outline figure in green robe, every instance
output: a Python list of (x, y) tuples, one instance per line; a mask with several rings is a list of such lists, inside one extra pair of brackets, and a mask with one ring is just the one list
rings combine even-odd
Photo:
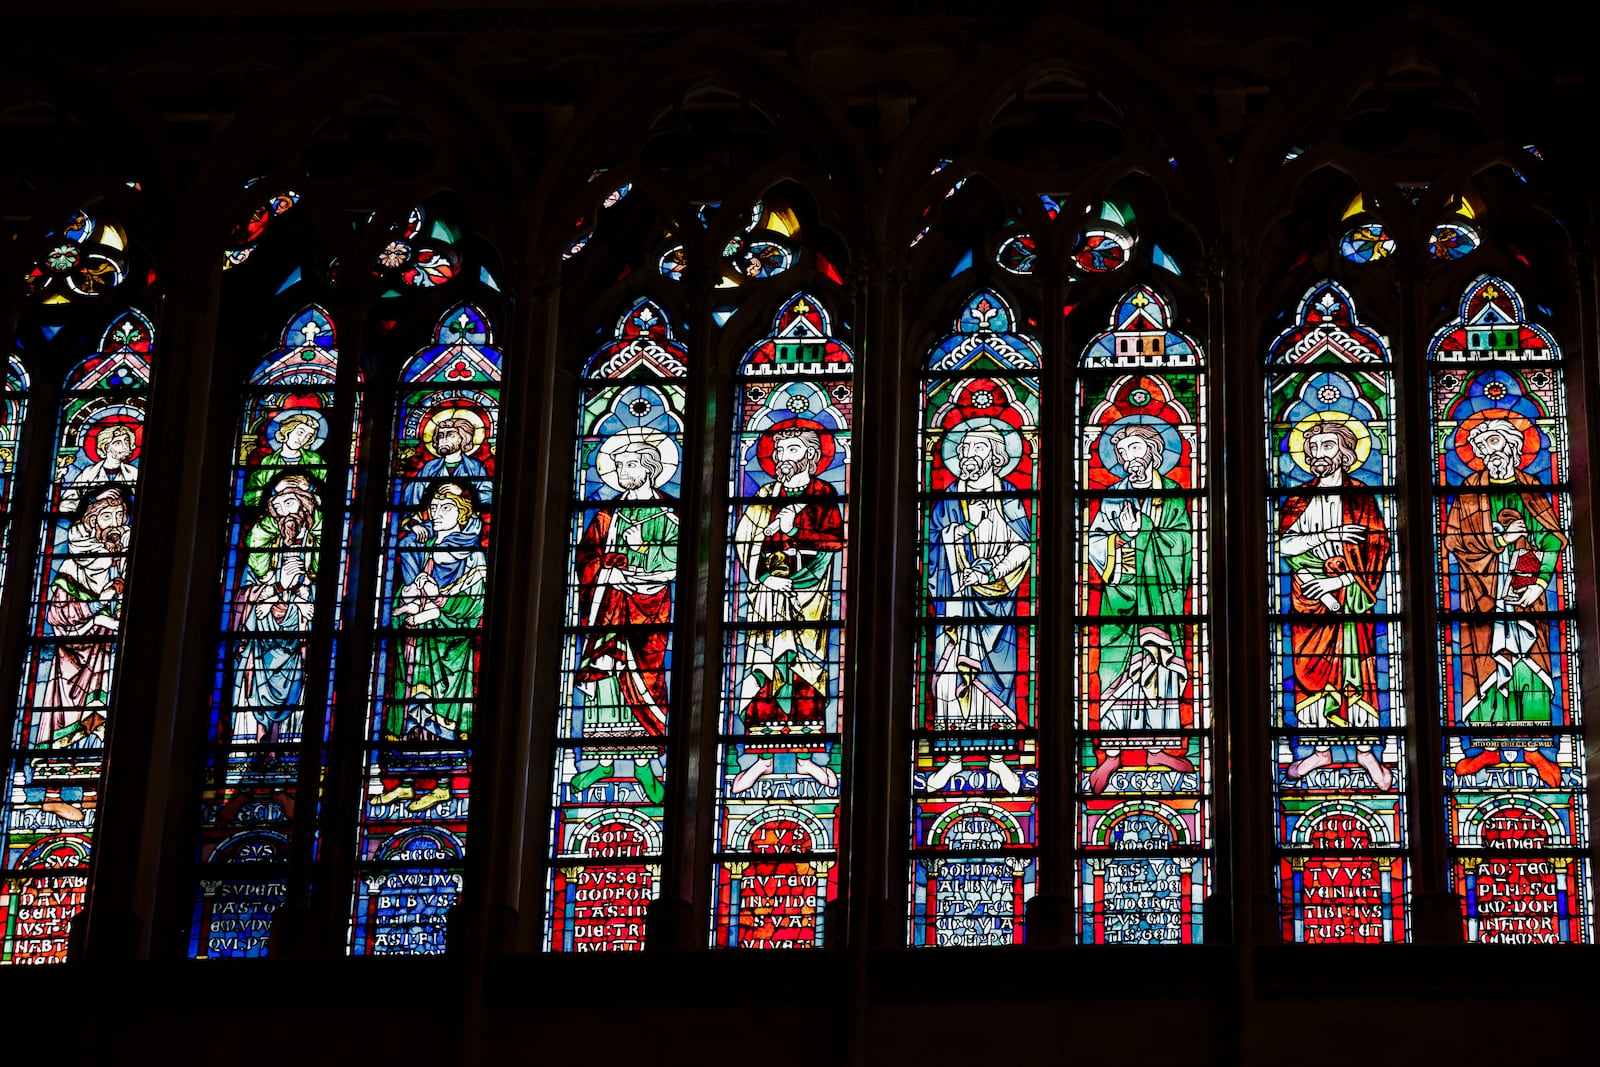
[[(575, 753), (577, 772), (570, 785), (578, 793), (601, 780), (623, 774), (636, 778), (652, 803), (664, 797), (661, 741), (666, 737), (668, 713), (668, 626), (673, 620), (673, 588), (677, 562), (678, 518), (657, 486), (666, 469), (656, 441), (645, 438), (615, 450), (612, 460), (623, 506), (595, 509), (575, 552), (581, 623), (595, 628), (584, 635), (572, 693), (577, 735), (586, 743)], [(646, 744), (618, 744), (629, 739), (646, 740)]]
[[(1484, 614), (1460, 623), (1460, 696), (1452, 718), (1465, 727), (1495, 724), (1553, 724), (1555, 715), (1549, 622), (1521, 617), (1516, 613), (1542, 610), (1566, 541), (1550, 494), (1540, 489), (1538, 479), (1521, 468), (1524, 433), (1506, 417), (1489, 417), (1468, 430), (1468, 443), (1485, 467), (1464, 479), (1467, 490), (1453, 499), (1445, 522), (1444, 549), (1454, 561), (1462, 610)], [(1465, 756), (1454, 768), (1463, 777), (1505, 760), (1505, 750), (1521, 751), (1524, 761), (1552, 788), (1561, 784), (1556, 739), (1551, 735), (1488, 736), (1478, 732), (1463, 738)]]
[(326, 481), (326, 473), (322, 457), (311, 447), (322, 434), (324, 425), (318, 416), (302, 409), (282, 416), (273, 435), (276, 448), (261, 460), (248, 476), (242, 502), (245, 507), (257, 505), (268, 486), (287, 468), (303, 468), (309, 471), (319, 484)]
[[(1159, 429), (1132, 423), (1115, 431), (1111, 443), (1126, 474), (1113, 488), (1130, 496), (1102, 498), (1087, 535), (1087, 560), (1102, 584), (1100, 607), (1102, 616), (1138, 617), (1183, 615), (1191, 580), (1192, 525), (1184, 498), (1153, 495), (1174, 486), (1160, 473), (1167, 446)], [(1099, 712), (1103, 754), (1089, 781), (1092, 791), (1102, 792), (1123, 762), (1123, 747), (1142, 749), (1145, 764), (1190, 774), (1195, 768), (1185, 754), (1187, 741), (1174, 733), (1193, 724), (1185, 697), (1189, 676), (1182, 628), (1169, 622), (1128, 622), (1099, 627)], [(1118, 739), (1116, 732), (1150, 732), (1150, 736)]]

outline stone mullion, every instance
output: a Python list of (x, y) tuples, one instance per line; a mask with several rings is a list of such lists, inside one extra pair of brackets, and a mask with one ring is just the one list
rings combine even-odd
[[(570, 360), (558, 343), (560, 277), (524, 264), (515, 270), (509, 286), (514, 294), (503, 341), (505, 384), (502, 399), (502, 438), (498, 500), (502, 501), (495, 550), (496, 583), (503, 592), (492, 605), (499, 627), (486, 630), (486, 653), (491, 648), (498, 685), (493, 750), (475, 757), (488, 773), (473, 790), (497, 811), (473, 826), (473, 848), (484, 866), (479, 891), (470, 880), (466, 892), (485, 908), (474, 929), (483, 951), (537, 951), (542, 946), (548, 857), (554, 725), (559, 697), (562, 638), (558, 627), (541, 626), (541, 621), (562, 618), (569, 482), (560, 465), (571, 463), (571, 438), (563, 435), (575, 406), (571, 378), (558, 372)], [(484, 751), (481, 737), (474, 753)]]
[(909, 614), (897, 608), (897, 596), (906, 594), (902, 556), (905, 509), (915, 510), (915, 498), (906, 494), (906, 467), (901, 449), (904, 392), (903, 271), (879, 269), (856, 281), (857, 321), (865, 321), (866, 329), (854, 339), (858, 364), (857, 425), (864, 425), (853, 461), (859, 475), (853, 480), (849, 612), (855, 652), (851, 730), (847, 734), (848, 861), (847, 865), (848, 943), (854, 959), (864, 964), (866, 949), (878, 943), (893, 924), (888, 913), (893, 856), (902, 855), (897, 843), (896, 799), (906, 792), (903, 745), (895, 743), (909, 685)]
[[(217, 352), (253, 352), (259, 339), (252, 331), (230, 327), (224, 281), (218, 280), (217, 319), (208, 360), (218, 365), (203, 364), (211, 382), (206, 392), (209, 404), (196, 396), (186, 410), (206, 412), (204, 429), (197, 445), (200, 459), (199, 505), (188, 595), (188, 626), (179, 653), (179, 707), (171, 747), (172, 785), (165, 800), (165, 825), (171, 828), (158, 843), (163, 852), (152, 919), (150, 953), (153, 958), (185, 958), (197, 889), (200, 803), (209, 755), (227, 749), (227, 741), (213, 742), (210, 727), (220, 646), (227, 647), (226, 611), (217, 583), (233, 545), (224, 541), (239, 507), (230, 490), (240, 411), (247, 394), (245, 380), (251, 362), (216, 357)], [(337, 561), (338, 546), (325, 544), (320, 551), (324, 571)]]
[(1273, 703), (1268, 694), (1270, 634), (1267, 604), (1264, 359), (1256, 310), (1261, 293), (1258, 263), (1241, 255), (1237, 243), (1215, 246), (1202, 276), (1206, 301), (1205, 381), (1208, 401), (1207, 494), (1211, 569), (1208, 618), (1211, 646), (1211, 803), (1215, 841), (1203, 934), (1206, 944), (1231, 944), (1233, 981), (1220, 984), (1216, 1002), (1220, 1023), (1213, 1046), (1221, 1062), (1247, 1062), (1242, 1039), (1255, 1015), (1255, 948), (1278, 938), (1272, 866), (1276, 862), (1269, 729)]
[(1214, 766), (1232, 768), (1224, 789), (1227, 800), (1220, 836), (1229, 840), (1219, 854), (1217, 893), (1231, 900), (1231, 932), (1242, 982), (1250, 980), (1253, 948), (1280, 942), (1276, 882), (1277, 849), (1271, 725), (1276, 706), (1270, 687), (1273, 632), (1268, 610), (1268, 495), (1265, 443), (1265, 344), (1258, 304), (1262, 294), (1261, 264), (1234, 245), (1223, 251), (1211, 313), (1218, 340), (1207, 355), (1212, 389), (1214, 482), (1218, 506), (1212, 516), (1214, 541), (1226, 547), (1221, 580), (1213, 585), (1213, 616), (1217, 640), (1214, 704), (1219, 710)]
[[(1428, 265), (1415, 250), (1400, 262), (1400, 326), (1391, 355), (1399, 448), (1396, 462), (1401, 588), (1399, 602), (1402, 618), (1391, 626), (1404, 636), (1402, 691), (1406, 701), (1407, 784), (1402, 792), (1408, 805), (1407, 819), (1412, 938), (1420, 943), (1457, 944), (1462, 938), (1459, 905), (1446, 888), (1448, 858), (1444, 819), (1441, 712), (1438, 699), (1440, 670), (1434, 513), (1436, 505), (1432, 445), (1432, 367), (1427, 358), (1429, 337), (1423, 275)], [(1421, 250), (1426, 242), (1413, 240), (1406, 246)]]
[[(166, 801), (175, 783), (181, 793), (188, 778), (173, 769), (173, 735), (184, 720), (181, 701), (182, 655), (192, 620), (204, 625), (209, 616), (189, 616), (200, 511), (205, 490), (205, 419), (184, 419), (186, 411), (209, 411), (219, 272), (205, 272), (205, 280), (170, 283), (155, 334), (146, 450), (134, 515), (134, 548), (128, 571), (133, 579), (128, 616), (118, 642), (117, 689), (101, 794), (101, 814), (94, 830), (93, 918), (86, 948), (92, 961), (143, 958), (150, 950), (150, 919), (157, 908), (157, 885), (168, 827), (182, 834), (188, 825), (168, 822)], [(213, 588), (209, 577), (199, 577), (204, 590)]]
[[(1202, 426), (1207, 446), (1200, 455), (1205, 467), (1205, 491), (1201, 499), (1206, 508), (1207, 573), (1197, 576), (1205, 589), (1207, 608), (1204, 617), (1211, 659), (1205, 667), (1209, 682), (1209, 781), (1206, 785), (1213, 838), (1210, 862), (1211, 885), (1202, 933), (1206, 943), (1227, 942), (1236, 934), (1232, 911), (1240, 896), (1234, 892), (1233, 863), (1237, 850), (1233, 835), (1221, 829), (1230, 825), (1236, 812), (1231, 780), (1226, 774), (1235, 730), (1247, 722), (1261, 723), (1254, 709), (1264, 687), (1251, 685), (1248, 673), (1235, 678), (1227, 666), (1233, 661), (1235, 632), (1230, 609), (1252, 603), (1237, 599), (1235, 581), (1260, 588), (1264, 556), (1252, 553), (1251, 537), (1228, 537), (1232, 503), (1221, 487), (1229, 482), (1229, 456), (1248, 467), (1259, 457), (1254, 448), (1226, 447), (1223, 426), (1249, 427), (1252, 423), (1231, 417), (1229, 404), (1260, 397), (1259, 383), (1251, 381), (1260, 363), (1247, 348), (1233, 349), (1224, 315), (1226, 268), (1216, 255), (1211, 256), (1198, 280), (1204, 301), (1204, 344), (1200, 370), (1206, 403)], [(1256, 810), (1237, 813), (1257, 827), (1267, 806), (1257, 804)], [(1239, 637), (1257, 655), (1267, 642), (1253, 640), (1248, 627)], [(1238, 355), (1237, 387), (1232, 389), (1229, 370)], [(1247, 495), (1248, 501), (1260, 501), (1260, 492)]]
[(1026, 942), (1039, 948), (1073, 943), (1076, 785), (1072, 752), (1077, 733), (1075, 691), (1077, 605), (1075, 540), (1077, 527), (1076, 450), (1077, 353), (1072, 351), (1064, 314), (1066, 284), (1061, 266), (1054, 257), (1042, 262), (1038, 282), (1039, 343), (1042, 349), (1038, 494), (1036, 502), (1035, 551), (1040, 579), (1036, 591), (1034, 650), (1048, 652), (1037, 661), (1033, 699), (1036, 736), (1038, 857), (1037, 894), (1027, 909)]
[[(709, 920), (712, 811), (714, 805), (720, 678), (713, 665), (720, 665), (722, 578), (713, 568), (724, 567), (726, 508), (718, 480), (725, 480), (725, 452), (729, 418), (720, 400), (727, 395), (716, 340), (722, 335), (711, 316), (713, 274), (696, 256), (682, 281), (690, 295), (680, 324), (688, 354), (678, 556), (669, 729), (661, 887), (661, 895), (651, 906), (647, 921), (647, 949), (704, 948)], [(694, 561), (691, 574), (684, 561)]]
[[(306, 669), (308, 678), (322, 678), (332, 668), (332, 694), (340, 695), (336, 711), (331, 698), (316, 710), (333, 716), (326, 745), (322, 744), (323, 720), (305, 722), (298, 789), (303, 800), (322, 794), (309, 825), (296, 825), (287, 909), (298, 899), (310, 901), (300, 930), (288, 919), (274, 949), (283, 955), (317, 957), (343, 955), (364, 786), (365, 743), (371, 698), (378, 553), (384, 549), (383, 513), (389, 487), (390, 437), (397, 384), (381, 370), (384, 361), (367, 358), (365, 301), (352, 293), (331, 309), (340, 339), (334, 417), (330, 422), (330, 440), (338, 441), (338, 451), (330, 455), (328, 485), (343, 494), (348, 484), (350, 456), (344, 445), (356, 434), (355, 487), (345, 539), (352, 594), (340, 604), (337, 589), (319, 597), (313, 642)], [(338, 616), (338, 656), (330, 663), (332, 643), (317, 627), (333, 625)], [(361, 397), (359, 422), (353, 422), (357, 394)], [(300, 812), (312, 805), (297, 804), (297, 824)], [(302, 890), (295, 879), (307, 879)]]

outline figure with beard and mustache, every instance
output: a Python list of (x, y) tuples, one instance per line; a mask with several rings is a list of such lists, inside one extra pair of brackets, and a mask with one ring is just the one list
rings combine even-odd
[[(956, 493), (996, 495), (940, 499), (930, 508), (927, 571), (933, 610), (954, 618), (936, 631), (934, 654), (934, 729), (945, 732), (1015, 729), (1018, 724), (1016, 701), (1019, 640), (1014, 620), (1019, 608), (1018, 592), (1029, 573), (1033, 538), (1031, 521), (1022, 501), (1016, 498), (999, 473), (1012, 463), (1004, 435), (990, 426), (967, 427), (956, 447), (958, 463)], [(963, 767), (967, 756), (983, 757), (1009, 794), (1021, 791), (1021, 778), (1004, 762), (1003, 753), (1016, 750), (1011, 742), (947, 737), (935, 738), (933, 748), (947, 760), (928, 780), (928, 789), (941, 790)]]
[(421, 505), (427, 491), (440, 479), (453, 479), (467, 484), (472, 488), (481, 507), (488, 507), (492, 501), (492, 482), (483, 463), (469, 454), (480, 431), (469, 418), (445, 417), (438, 420), (426, 445), (435, 457), (427, 461), (405, 488), (404, 498), (407, 505), (414, 507)]
[(63, 513), (75, 512), (87, 498), (95, 496), (101, 489), (119, 484), (129, 485), (130, 491), (139, 478), (138, 466), (131, 458), (137, 447), (137, 438), (133, 429), (127, 423), (114, 423), (100, 429), (95, 435), (95, 445), (101, 459), (80, 470), (63, 490), (60, 507)]
[[(1292, 575), (1291, 610), (1300, 617), (1291, 624), (1291, 656), (1296, 693), (1294, 713), (1297, 726), (1314, 730), (1337, 728), (1372, 730), (1379, 728), (1376, 624), (1367, 620), (1316, 621), (1316, 616), (1370, 614), (1376, 606), (1390, 543), (1383, 516), (1372, 493), (1332, 493), (1289, 496), (1282, 503), (1277, 539), (1279, 556)], [(1303, 431), (1305, 463), (1320, 488), (1336, 489), (1363, 484), (1349, 474), (1358, 466), (1356, 434), (1341, 421), (1326, 418), (1308, 423)], [(1359, 737), (1341, 742), (1355, 745), (1357, 760), (1380, 792), (1393, 786), (1393, 773), (1374, 755), (1375, 738)], [(1292, 762), (1285, 773), (1292, 780), (1333, 762), (1330, 739), (1318, 738), (1311, 754)]]
[(38, 705), (54, 709), (47, 718), (47, 742), (52, 748), (64, 748), (104, 737), (105, 711), (111, 693), (115, 658), (114, 638), (119, 631), (124, 585), (123, 571), (130, 532), (126, 500), (120, 489), (104, 489), (93, 496), (67, 530), (68, 554), (59, 565), (51, 582), (45, 616), (53, 636), (61, 639), (54, 647), (54, 668), (39, 693)]
[[(1103, 497), (1087, 534), (1087, 560), (1102, 583), (1101, 612), (1109, 616), (1182, 615), (1190, 583), (1192, 528), (1186, 501), (1175, 496)], [(1183, 628), (1169, 623), (1103, 625), (1099, 630), (1100, 728), (1105, 731), (1176, 731), (1183, 728), (1183, 699), (1189, 675), (1183, 652)], [(1167, 446), (1159, 429), (1131, 423), (1113, 431), (1111, 444), (1126, 475), (1112, 487), (1118, 491), (1152, 494), (1175, 486), (1160, 473)], [(1144, 739), (1146, 764), (1189, 774), (1195, 767), (1185, 756), (1186, 740), (1176, 737)], [(1123, 761), (1118, 740), (1108, 737), (1102, 739), (1104, 755), (1089, 779), (1092, 791), (1101, 793)]]
[(255, 741), (276, 741), (284, 723), (302, 711), (306, 639), (312, 621), (322, 520), (313, 486), (305, 475), (291, 474), (280, 479), (269, 491), (265, 512), (246, 532), (246, 562), (234, 608), (233, 628), (250, 636), (237, 644), (234, 668), (234, 707), (253, 716)]
[[(612, 452), (614, 486), (621, 491), (619, 505), (594, 511), (575, 552), (581, 623), (594, 628), (583, 637), (574, 686), (579, 735), (587, 741), (603, 744), (614, 739), (664, 738), (667, 730), (668, 689), (667, 666), (668, 635), (664, 627), (672, 621), (672, 587), (676, 574), (678, 519), (658, 485), (666, 469), (657, 440), (640, 436)], [(578, 792), (617, 773), (616, 763), (627, 763), (652, 803), (662, 801), (660, 750), (656, 747), (622, 748), (580, 748), (571, 788)]]
[(831, 589), (837, 555), (843, 547), (843, 517), (834, 487), (817, 475), (823, 455), (821, 430), (810, 426), (780, 426), (770, 432), (775, 480), (761, 487), (739, 517), (733, 547), (749, 583), (748, 619), (755, 624), (775, 624), (775, 628), (744, 631), (746, 672), (738, 693), (739, 716), (748, 740), (739, 748), (741, 770), (730, 787), (735, 794), (749, 790), (759, 779), (793, 759), (793, 769), (830, 789), (837, 787), (837, 774), (827, 765), (829, 749), (824, 742), (805, 743), (799, 737), (824, 731), (829, 698), (828, 623), (836, 614)]
[[(1460, 493), (1451, 504), (1446, 520), (1443, 548), (1458, 563), (1462, 610), (1496, 616), (1462, 621), (1461, 701), (1455, 717), (1461, 725), (1552, 723), (1554, 687), (1551, 671), (1548, 622), (1515, 618), (1514, 612), (1540, 610), (1565, 544), (1552, 496), (1538, 488), (1538, 478), (1520, 469), (1524, 434), (1509, 418), (1489, 416), (1467, 430), (1467, 443), (1485, 466), (1466, 477), (1464, 485), (1481, 491)], [(1521, 749), (1525, 761), (1552, 788), (1562, 780), (1553, 736), (1492, 738), (1480, 736), (1463, 738), (1466, 756), (1454, 768), (1463, 777), (1504, 760), (1502, 749)]]

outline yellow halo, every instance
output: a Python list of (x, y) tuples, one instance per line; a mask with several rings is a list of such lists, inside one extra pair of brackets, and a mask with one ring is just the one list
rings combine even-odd
[(434, 455), (439, 455), (433, 447), (433, 440), (436, 424), (446, 418), (460, 419), (473, 425), (473, 438), (468, 453), (475, 453), (482, 444), (487, 435), (487, 427), (482, 416), (476, 409), (463, 406), (444, 406), (431, 413), (424, 419), (420, 432), (421, 443)]
[(1302, 419), (1291, 428), (1288, 439), (1288, 450), (1295, 463), (1308, 473), (1313, 473), (1304, 454), (1306, 433), (1320, 423), (1341, 422), (1355, 434), (1356, 468), (1364, 465), (1371, 452), (1372, 444), (1370, 431), (1362, 421), (1345, 412), (1326, 411), (1314, 414)]

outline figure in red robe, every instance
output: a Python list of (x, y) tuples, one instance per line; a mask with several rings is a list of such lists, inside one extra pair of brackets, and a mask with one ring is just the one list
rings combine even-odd
[(771, 431), (775, 480), (761, 487), (741, 515), (735, 531), (734, 550), (748, 582), (747, 618), (753, 623), (771, 625), (771, 629), (750, 629), (743, 634), (745, 673), (738, 692), (739, 722), (747, 738), (739, 749), (740, 770), (730, 791), (743, 793), (770, 772), (805, 774), (829, 789), (837, 787), (837, 774), (828, 766), (830, 746), (822, 740), (804, 740), (827, 729), (831, 665), (828, 660), (829, 622), (839, 616), (834, 597), (835, 566), (843, 543), (843, 517), (834, 487), (817, 475), (823, 460), (822, 431), (811, 427), (787, 426)]
[(619, 763), (628, 764), (651, 802), (662, 801), (660, 746), (612, 744), (629, 738), (660, 739), (666, 735), (668, 708), (668, 633), (665, 628), (672, 620), (672, 592), (676, 569), (678, 518), (657, 486), (665, 468), (658, 444), (643, 436), (611, 451), (615, 483), (622, 493), (616, 507), (595, 511), (577, 546), (575, 564), (578, 576), (580, 624), (592, 628), (583, 636), (572, 696), (576, 733), (585, 741), (604, 745), (579, 748), (572, 790), (580, 792), (599, 780), (617, 776)]
[[(1534, 476), (1523, 469), (1523, 432), (1506, 417), (1487, 417), (1467, 430), (1467, 443), (1484, 466), (1463, 480), (1468, 489), (1453, 500), (1445, 522), (1444, 548), (1453, 561), (1461, 591), (1461, 609), (1479, 614), (1460, 623), (1460, 693), (1450, 711), (1453, 724), (1479, 728), (1461, 737), (1465, 756), (1455, 764), (1455, 774), (1468, 777), (1487, 767), (1508, 762), (1516, 751), (1548, 787), (1559, 787), (1562, 779), (1554, 733), (1522, 733), (1517, 727), (1553, 726), (1557, 712), (1548, 623), (1521, 614), (1542, 611), (1567, 542), (1553, 500)], [(1505, 734), (1483, 732), (1482, 728), (1503, 724), (1514, 728)]]
[[(1292, 576), (1291, 609), (1298, 617), (1290, 624), (1295, 726), (1319, 732), (1347, 728), (1356, 733), (1343, 739), (1323, 734), (1305, 739), (1313, 751), (1291, 763), (1286, 772), (1292, 780), (1334, 762), (1332, 744), (1354, 745), (1357, 761), (1381, 792), (1392, 788), (1393, 774), (1373, 752), (1381, 739), (1358, 732), (1380, 729), (1376, 623), (1348, 617), (1372, 614), (1378, 600), (1391, 540), (1376, 499), (1371, 493), (1333, 493), (1291, 497), (1283, 501), (1278, 532), (1278, 556)], [(1335, 489), (1362, 484), (1349, 474), (1359, 465), (1356, 434), (1340, 420), (1316, 421), (1304, 431), (1304, 458), (1319, 487)], [(1315, 616), (1346, 616), (1338, 620), (1317, 621)]]

